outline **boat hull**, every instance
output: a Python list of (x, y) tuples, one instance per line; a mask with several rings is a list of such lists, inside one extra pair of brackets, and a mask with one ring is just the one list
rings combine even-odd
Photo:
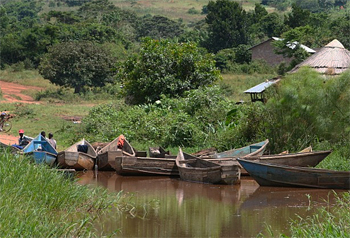
[(174, 158), (152, 158), (146, 157), (124, 156), (116, 156), (115, 159), (115, 169), (118, 174), (123, 175), (154, 175), (175, 176), (179, 176), (179, 172)]
[(217, 159), (213, 162), (208, 160), (200, 159), (200, 158), (183, 153), (181, 148), (177, 156), (176, 161), (181, 179), (187, 181), (204, 183), (217, 184), (236, 184), (240, 182), (240, 167), (236, 160), (230, 159)]
[(244, 159), (250, 160), (254, 160), (254, 161), (267, 163), (285, 165), (291, 166), (306, 167), (314, 167), (317, 165), (331, 153), (331, 151), (314, 151), (316, 152), (295, 153), (280, 155), (275, 155), (257, 156), (247, 157)]
[(281, 165), (262, 163), (242, 159), (238, 159), (239, 162), (259, 184), (261, 186), (295, 187), (325, 188), (332, 189), (350, 189), (350, 172), (337, 171), (303, 167), (296, 167)]
[(214, 154), (214, 157), (217, 158), (230, 158), (234, 157), (236, 158), (240, 157), (240, 158), (248, 156), (261, 155), (263, 154), (269, 141), (270, 140), (266, 140), (258, 143), (253, 144), (240, 148), (230, 150), (219, 153)]
[(53, 167), (56, 161), (57, 157), (57, 152), (55, 148), (48, 142), (46, 138), (39, 134), (39, 135), (32, 140), (22, 151), (25, 155), (29, 155), (34, 161), (35, 163), (40, 164), (45, 164), (51, 167)]
[(136, 156), (136, 152), (129, 142), (125, 139), (124, 135), (120, 135), (100, 150), (98, 152), (97, 156), (96, 163), (98, 167), (98, 170), (106, 171), (115, 170), (116, 165), (115, 164), (115, 159), (117, 156), (121, 156), (125, 155), (130, 156)]
[(95, 162), (95, 158), (92, 157), (87, 154), (80, 152), (79, 152), (62, 151), (58, 153), (57, 158), (58, 163), (59, 167), (67, 169), (86, 170), (92, 170), (94, 167)]
[(53, 167), (55, 163), (57, 158), (56, 155), (48, 153), (44, 151), (32, 151), (34, 152), (25, 153), (30, 156), (31, 156), (36, 164), (45, 164), (51, 167)]

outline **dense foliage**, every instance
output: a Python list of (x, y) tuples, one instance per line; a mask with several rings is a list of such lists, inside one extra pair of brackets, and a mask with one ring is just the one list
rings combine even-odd
[(220, 78), (219, 71), (215, 68), (215, 64), (211, 55), (201, 51), (194, 43), (172, 43), (166, 40), (162, 40), (158, 41), (147, 38), (143, 42), (140, 51), (137, 55), (131, 57), (118, 68), (118, 78), (123, 84), (123, 89), (126, 95), (128, 103), (136, 104), (154, 102), (159, 99), (162, 94), (171, 97), (182, 96), (186, 91), (211, 84)]
[(39, 70), (42, 75), (53, 83), (61, 86), (74, 87), (77, 94), (86, 86), (104, 86), (107, 82), (111, 82), (113, 73), (112, 70), (114, 60), (109, 51), (106, 50), (100, 46), (87, 42), (78, 43), (73, 42), (69, 43), (64, 43), (58, 44), (50, 48), (48, 53), (42, 61)]
[(210, 1), (207, 7), (208, 13), (206, 17), (206, 22), (208, 25), (209, 36), (208, 41), (206, 44), (207, 48), (212, 52), (216, 52), (222, 49), (230, 48), (235, 47), (241, 44), (247, 44), (247, 34), (246, 30), (247, 22), (247, 18), (246, 13), (239, 4), (240, 3), (232, 1), (226, 0), (219, 0), (215, 2)]

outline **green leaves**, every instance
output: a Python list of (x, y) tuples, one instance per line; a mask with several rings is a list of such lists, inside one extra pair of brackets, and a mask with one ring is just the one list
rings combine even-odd
[(77, 94), (82, 90), (84, 86), (92, 87), (93, 86), (104, 86), (106, 82), (110, 82), (113, 74), (112, 70), (114, 59), (107, 50), (98, 45), (86, 42), (71, 42), (69, 43), (63, 43), (55, 45), (51, 47), (48, 54), (43, 58), (39, 68), (39, 72), (53, 83), (61, 86), (74, 87)]
[(157, 41), (146, 38), (143, 42), (142, 46), (138, 55), (131, 56), (127, 61), (118, 68), (118, 73), (117, 77), (124, 85), (124, 91), (127, 97), (130, 99), (129, 103), (138, 104), (153, 102), (159, 99), (162, 94), (171, 97), (181, 96), (186, 91), (197, 88), (201, 86), (209, 85), (220, 78), (219, 72), (215, 67), (214, 61), (211, 55), (207, 54), (202, 54), (195, 44), (191, 43), (172, 43), (166, 40)]

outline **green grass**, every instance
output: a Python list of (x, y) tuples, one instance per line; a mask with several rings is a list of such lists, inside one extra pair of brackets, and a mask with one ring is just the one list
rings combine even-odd
[(93, 224), (95, 217), (100, 215), (107, 210), (116, 209), (115, 211), (128, 210), (124, 196), (120, 193), (108, 193), (107, 190), (100, 187), (91, 188), (87, 186), (77, 185), (75, 181), (66, 177), (62, 172), (42, 166), (31, 164), (28, 157), (15, 156), (2, 149), (0, 149), (0, 191), (0, 228), (2, 237), (100, 237), (107, 234), (97, 234)]
[[(299, 220), (292, 221), (291, 227), (292, 237), (317, 237), (321, 238), (336, 237), (350, 237), (350, 193), (348, 192), (337, 196), (337, 201), (335, 206), (330, 206), (319, 208), (317, 213), (309, 217), (305, 218), (299, 217)], [(287, 236), (282, 235), (283, 238)]]
[[(204, 5), (208, 4), (210, 0), (146, 0), (140, 1), (110, 0), (114, 5), (123, 9), (128, 10), (134, 11), (137, 15), (142, 16), (147, 14), (156, 15), (160, 15), (165, 16), (171, 19), (182, 19), (186, 23), (192, 22), (196, 22), (205, 18), (205, 15), (199, 14), (189, 14), (188, 10), (193, 8), (199, 12), (201, 12)], [(42, 13), (46, 13), (52, 10), (61, 11), (72, 11), (78, 9), (78, 7), (67, 7), (63, 6), (50, 8), (48, 1), (43, 8)], [(255, 4), (262, 2), (258, 0), (248, 0), (246, 1), (238, 1), (241, 5), (246, 11), (254, 10)], [(272, 12), (276, 10), (271, 7), (266, 7), (267, 12)]]
[(237, 102), (241, 101), (241, 100), (245, 102), (249, 102), (251, 101), (250, 96), (249, 94), (245, 94), (244, 91), (254, 86), (263, 82), (268, 79), (272, 79), (276, 75), (264, 75), (260, 74), (246, 75), (226, 74), (222, 74), (223, 78), (223, 80), (219, 82), (218, 83), (218, 84), (227, 89), (230, 94), (226, 95), (229, 98)]
[[(181, 19), (185, 22), (195, 22), (204, 19), (206, 15), (198, 14), (189, 14), (187, 10), (193, 8), (201, 13), (203, 6), (208, 4), (210, 2), (207, 0), (166, 0), (168, 1), (160, 0), (131, 1), (119, 0), (109, 0), (117, 6), (123, 9), (135, 11), (139, 15), (144, 15), (148, 14), (157, 15), (162, 15), (167, 17), (171, 19)], [(246, 11), (254, 10), (255, 3), (259, 3), (262, 1), (254, 0), (248, 1), (238, 1)], [(273, 8), (266, 9), (271, 12)]]
[(55, 87), (49, 80), (45, 80), (36, 70), (24, 70), (19, 72), (10, 70), (0, 70), (0, 81), (10, 82), (17, 83), (28, 86), (35, 86), (43, 88), (48, 88)]
[(16, 104), (11, 103), (7, 104), (1, 104), (2, 108), (12, 112), (15, 116), (12, 120), (12, 127), (10, 134), (17, 136), (19, 129), (24, 129), (26, 135), (34, 137), (44, 130), (48, 133), (52, 132), (57, 142), (58, 150), (68, 147), (73, 142), (67, 139), (65, 131), (70, 128), (75, 128), (79, 130), (80, 124), (74, 124), (73, 121), (66, 120), (67, 117), (74, 117), (81, 118), (87, 115), (92, 106), (91, 104), (84, 105), (84, 104), (39, 104)]

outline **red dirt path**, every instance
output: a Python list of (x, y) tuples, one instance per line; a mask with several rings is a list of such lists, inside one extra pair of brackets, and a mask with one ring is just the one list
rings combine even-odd
[[(31, 97), (22, 93), (22, 91), (27, 90), (33, 89), (34, 90), (40, 90), (43, 88), (31, 86), (26, 86), (14, 83), (0, 81), (0, 88), (2, 92), (3, 101), (0, 101), (0, 111), (5, 110), (6, 110), (6, 108), (2, 108), (1, 104), (4, 103), (34, 103), (38, 104), (40, 103), (36, 101)], [(19, 137), (8, 134), (1, 132), (0, 133), (0, 140), (2, 143), (9, 144), (13, 144), (18, 142), (18, 138)]]

